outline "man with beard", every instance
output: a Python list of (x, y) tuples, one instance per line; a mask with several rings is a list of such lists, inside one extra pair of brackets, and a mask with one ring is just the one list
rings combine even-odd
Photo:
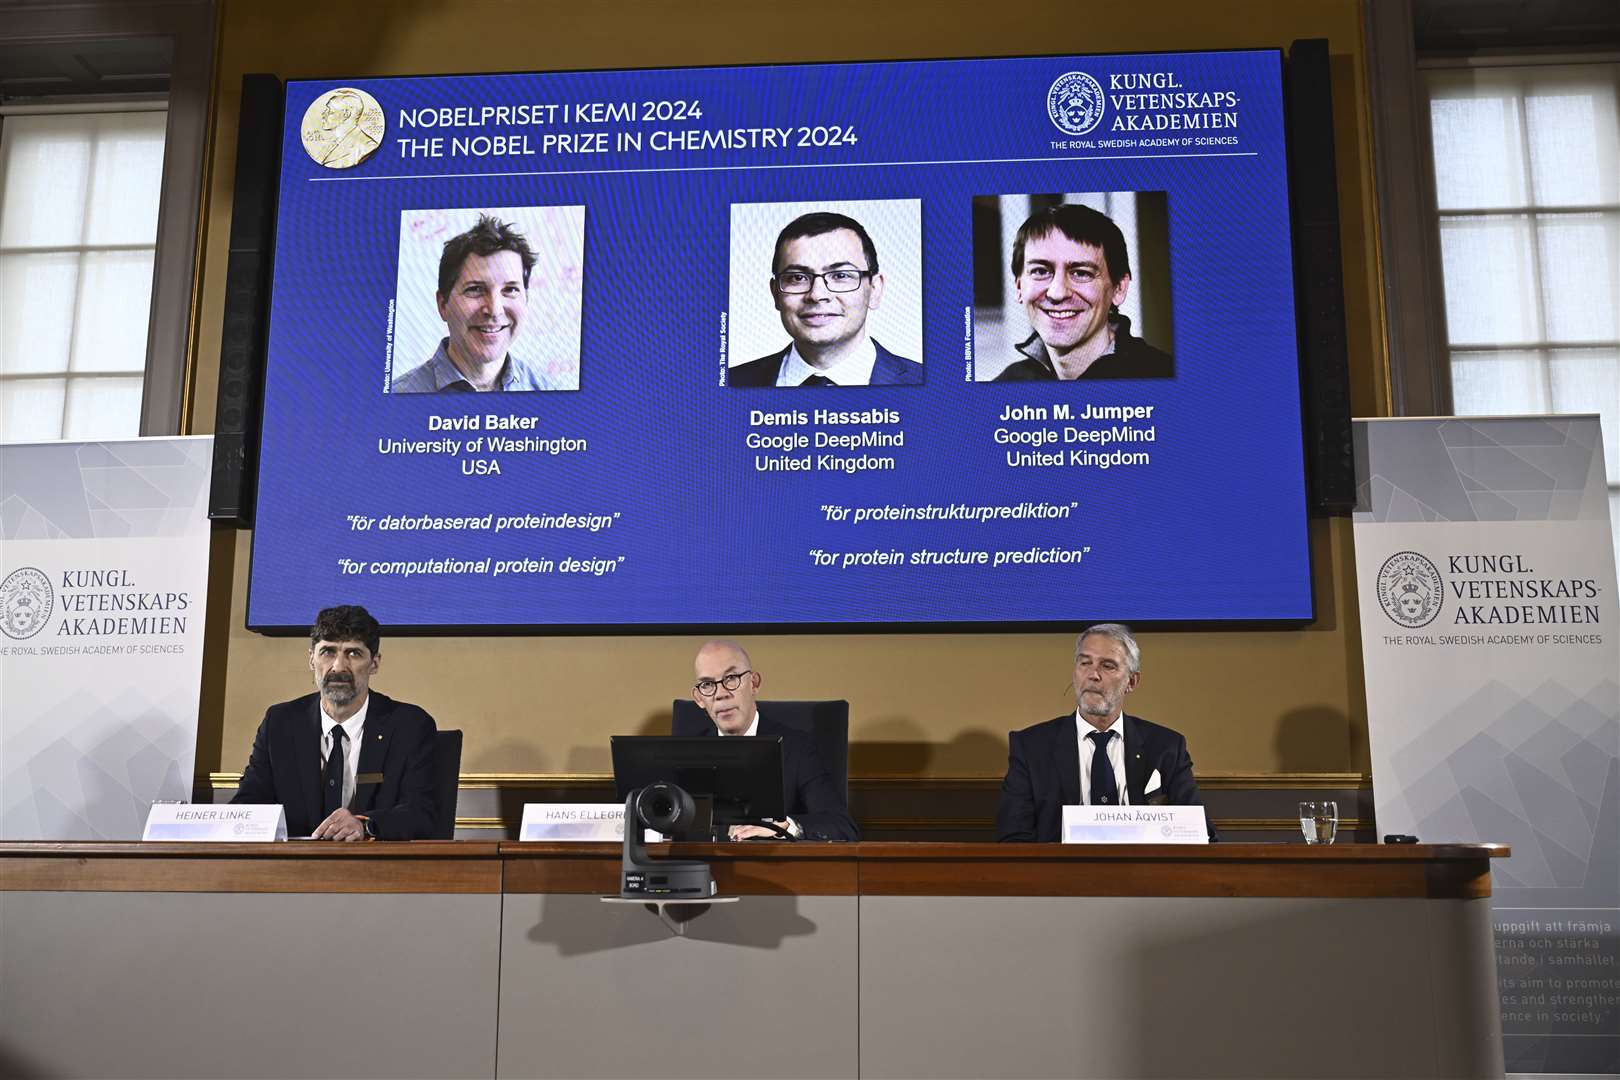
[[(1123, 699), (1140, 684), (1141, 651), (1129, 628), (1121, 624), (1096, 624), (1080, 634), (1076, 641), (1073, 680), (1077, 711), (1009, 734), (1009, 763), (996, 816), (999, 841), (1059, 841), (1063, 805), (1202, 805), (1184, 737), (1171, 729), (1123, 713)], [(1218, 839), (1212, 825), (1209, 839)]]
[(233, 803), (283, 805), (290, 835), (337, 840), (426, 838), (432, 834), (434, 811), (434, 721), (424, 710), (369, 690), (369, 682), (380, 666), (380, 624), (362, 607), (345, 605), (321, 610), (310, 632), (309, 665), (318, 692), (269, 707), (260, 726)]

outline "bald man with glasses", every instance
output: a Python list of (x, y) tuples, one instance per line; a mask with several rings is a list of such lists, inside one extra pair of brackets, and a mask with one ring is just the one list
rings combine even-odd
[[(779, 736), (782, 740), (784, 801), (789, 817), (776, 824), (796, 837), (825, 840), (858, 841), (859, 832), (849, 815), (845, 797), (821, 763), (810, 735), (771, 719), (768, 705), (762, 710), (755, 699), (762, 679), (745, 650), (733, 641), (717, 640), (706, 643), (699, 651), (694, 662), (693, 700), (707, 713), (715, 726), (704, 733), (720, 737)], [(734, 825), (729, 831), (733, 840), (773, 837), (777, 834), (762, 826)]]

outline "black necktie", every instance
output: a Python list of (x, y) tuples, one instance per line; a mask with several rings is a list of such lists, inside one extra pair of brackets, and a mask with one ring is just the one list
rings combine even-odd
[(344, 769), (344, 744), (347, 736), (342, 726), (333, 726), (332, 731), (332, 746), (326, 762), (324, 775), (325, 783), (323, 789), (323, 814), (328, 817), (343, 805)]
[(814, 387), (833, 386), (837, 384), (827, 377), (817, 374), (813, 374), (800, 383), (800, 387)]
[(1110, 738), (1115, 734), (1112, 730), (1088, 732), (1086, 737), (1094, 743), (1090, 775), (1090, 803), (1096, 805), (1119, 805), (1117, 784), (1113, 768), (1108, 758), (1107, 750)]

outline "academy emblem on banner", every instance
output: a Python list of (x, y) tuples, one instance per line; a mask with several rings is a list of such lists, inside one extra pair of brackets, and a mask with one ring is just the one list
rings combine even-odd
[(1376, 595), (1385, 614), (1395, 623), (1409, 629), (1419, 628), (1431, 622), (1439, 612), (1444, 597), (1444, 585), (1439, 571), (1433, 562), (1421, 554), (1413, 551), (1401, 551), (1389, 557), (1380, 570), (1376, 584)]
[(48, 577), (41, 571), (32, 567), (24, 567), (11, 572), (0, 585), (0, 632), (11, 638), (20, 640), (32, 637), (46, 625), (54, 605), (53, 591)]

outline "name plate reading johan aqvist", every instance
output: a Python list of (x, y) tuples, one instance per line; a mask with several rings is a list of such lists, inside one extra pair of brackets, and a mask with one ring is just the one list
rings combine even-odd
[(247, 804), (216, 806), (185, 804), (153, 804), (147, 819), (142, 839), (148, 841), (223, 842), (266, 842), (287, 840), (287, 829), (283, 807), (278, 804)]
[(520, 841), (602, 841), (621, 842), (623, 838), (624, 805), (616, 803), (544, 803), (525, 805), (519, 836)]
[(1067, 805), (1063, 807), (1062, 843), (1141, 844), (1207, 844), (1208, 836), (1204, 807), (1158, 805), (1136, 806), (1101, 806)]

